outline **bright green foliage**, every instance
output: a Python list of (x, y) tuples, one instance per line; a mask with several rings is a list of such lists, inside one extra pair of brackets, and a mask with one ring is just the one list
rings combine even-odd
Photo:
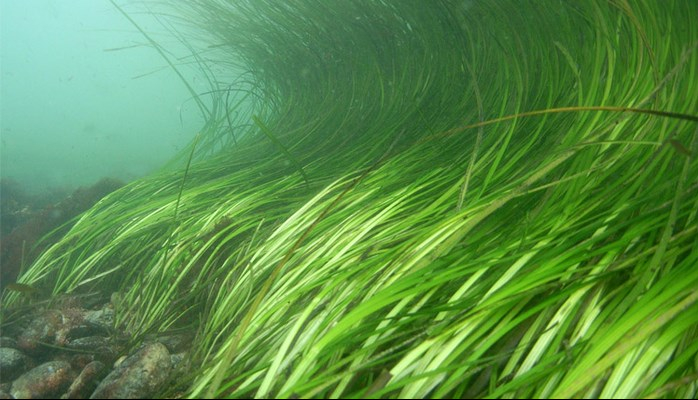
[[(179, 5), (180, 11), (209, 31), (211, 48), (199, 55), (209, 63), (249, 71), (232, 86), (220, 88), (185, 181), (182, 169), (141, 180), (107, 197), (82, 217), (62, 241), (45, 253), (22, 278), (25, 283), (55, 282), (54, 292), (83, 290), (122, 291), (117, 321), (136, 335), (187, 325), (199, 332), (193, 347), (189, 395), (229, 397), (669, 397), (696, 398), (698, 387), (698, 126), (693, 119), (698, 113), (698, 1), (440, 1), (200, 0)], [(472, 129), (458, 128), (500, 117), (553, 107), (625, 107), (678, 113), (682, 116), (576, 110), (516, 118)], [(228, 94), (232, 89), (254, 101), (253, 110), (232, 114)]]

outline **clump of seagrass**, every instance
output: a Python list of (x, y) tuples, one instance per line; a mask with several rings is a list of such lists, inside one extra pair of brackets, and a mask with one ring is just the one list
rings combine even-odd
[[(175, 10), (206, 29), (209, 48), (194, 54), (198, 64), (245, 70), (234, 85), (219, 84), (210, 74), (212, 105), (183, 185), (182, 168), (133, 183), (84, 216), (65, 238), (41, 257), (23, 277), (29, 283), (56, 275), (55, 291), (76, 290), (85, 286), (123, 288), (128, 309), (117, 320), (134, 332), (158, 331), (185, 321), (198, 329), (189, 396), (244, 397), (663, 397), (695, 398), (698, 313), (698, 253), (694, 242), (698, 228), (698, 176), (696, 115), (698, 80), (693, 72), (698, 64), (694, 2), (593, 1), (575, 5), (550, 1), (522, 6), (514, 1), (418, 3), (362, 1), (324, 3), (308, 0), (285, 3), (264, 0), (232, 2), (199, 0), (175, 5)], [(231, 92), (253, 100), (251, 109), (226, 110)]]

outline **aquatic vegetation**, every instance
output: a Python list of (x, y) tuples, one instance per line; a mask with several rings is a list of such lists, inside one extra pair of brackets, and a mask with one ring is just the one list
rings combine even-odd
[[(192, 355), (193, 374), (182, 378), (190, 396), (243, 397), (695, 397), (698, 349), (698, 160), (698, 97), (698, 25), (689, 17), (698, 13), (696, 2), (534, 2), (425, 2), (198, 1), (177, 4), (178, 11), (208, 30), (210, 48), (196, 55), (198, 63), (247, 70), (232, 86), (213, 84), (207, 122), (196, 141), (171, 168), (115, 191), (85, 213), (61, 241), (42, 254), (22, 278), (22, 283), (55, 282), (54, 292), (119, 290), (123, 294), (116, 321), (138, 337), (182, 325), (198, 331)], [(231, 110), (230, 93), (243, 94), (253, 103)]]

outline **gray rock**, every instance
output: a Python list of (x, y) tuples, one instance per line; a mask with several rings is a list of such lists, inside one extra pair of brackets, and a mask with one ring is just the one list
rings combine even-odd
[[(83, 351), (88, 352), (93, 359), (89, 361), (100, 361), (107, 365), (112, 365), (118, 354), (124, 350), (123, 344), (110, 338), (99, 336), (90, 336), (87, 337), (76, 339), (67, 344), (66, 347), (72, 350)], [(86, 365), (83, 365), (76, 369), (80, 369)], [(76, 365), (74, 362), (73, 364), (74, 368)]]
[(152, 397), (168, 379), (172, 371), (171, 359), (167, 348), (160, 343), (152, 343), (146, 345), (134, 354), (126, 359), (101, 382), (90, 398), (97, 399), (117, 398), (121, 399), (142, 398)]
[(101, 352), (110, 351), (109, 344), (110, 346), (110, 342), (108, 338), (100, 336), (88, 336), (70, 341), (65, 347), (76, 350), (83, 350), (95, 352)]
[(99, 335), (107, 333), (103, 330), (90, 324), (82, 324), (71, 327), (67, 333), (67, 337), (69, 341), (77, 339), (86, 337)]
[(54, 398), (58, 396), (70, 385), (73, 375), (70, 364), (64, 361), (51, 361), (38, 366), (22, 375), (13, 382), (10, 393), (15, 399)]
[(188, 354), (187, 352), (181, 352), (183, 353), (172, 354), (171, 356), (171, 360), (172, 368), (175, 370), (182, 368), (187, 364), (187, 360)]
[(107, 370), (105, 365), (99, 361), (95, 361), (86, 365), (78, 376), (73, 382), (66, 393), (60, 398), (65, 399), (76, 399), (87, 398), (96, 388), (103, 377), (107, 375)]
[(84, 317), (85, 322), (90, 325), (94, 327), (98, 328), (106, 332), (110, 332), (113, 328), (114, 322), (114, 309), (107, 306), (99, 310), (89, 311), (85, 312)]
[(0, 382), (7, 382), (12, 380), (19, 376), (27, 370), (30, 360), (20, 351), (16, 349), (2, 347), (0, 350)]
[(181, 352), (189, 348), (189, 346), (193, 339), (194, 335), (193, 333), (183, 333), (181, 334), (177, 334), (157, 336), (152, 340), (164, 344), (170, 353), (176, 353)]

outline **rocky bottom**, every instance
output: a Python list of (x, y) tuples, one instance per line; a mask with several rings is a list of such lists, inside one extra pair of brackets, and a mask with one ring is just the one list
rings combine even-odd
[(99, 398), (148, 398), (161, 394), (166, 387), (172, 398), (178, 397), (174, 380), (184, 372), (192, 333), (174, 333), (145, 337), (138, 348), (128, 348), (130, 338), (124, 333), (114, 329), (114, 307), (111, 299), (92, 296), (66, 296), (52, 301), (2, 310), (2, 328), (0, 340), (0, 398), (61, 398), (66, 399)]

